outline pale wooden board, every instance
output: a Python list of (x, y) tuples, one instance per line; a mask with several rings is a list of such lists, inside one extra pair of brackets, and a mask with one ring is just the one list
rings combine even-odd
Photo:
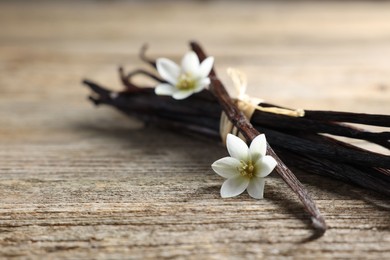
[(299, 173), (299, 177), (311, 193), (327, 220), (329, 229), (325, 236), (315, 241), (305, 242), (312, 234), (309, 219), (293, 194), (276, 175), (268, 179), (264, 201), (255, 201), (244, 195), (231, 199), (221, 199), (218, 191), (223, 180), (211, 171), (210, 163), (226, 154), (225, 148), (217, 144), (153, 128), (145, 129), (140, 124), (106, 107), (95, 109), (86, 99), (88, 92), (79, 84), (82, 78), (87, 77), (120, 90), (116, 69), (119, 64), (125, 64), (127, 69), (143, 66), (137, 58), (138, 49), (145, 41), (151, 44), (150, 55), (178, 59), (187, 49), (188, 39), (198, 39), (215, 58), (219, 74), (231, 86), (224, 69), (235, 66), (248, 74), (249, 92), (271, 102), (293, 107), (379, 113), (390, 114), (390, 4), (385, 2), (373, 3), (257, 2), (120, 2), (73, 2), (0, 3), (0, 258), (14, 257), (27, 258), (194, 258), (198, 259), (243, 258), (364, 258), (381, 259), (390, 258), (390, 233), (389, 200), (367, 191), (325, 178)]

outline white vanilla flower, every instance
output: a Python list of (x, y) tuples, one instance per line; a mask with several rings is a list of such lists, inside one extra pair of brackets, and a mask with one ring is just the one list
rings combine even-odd
[(189, 51), (182, 59), (181, 67), (171, 60), (164, 58), (159, 58), (156, 63), (159, 74), (167, 83), (163, 83), (156, 86), (155, 91), (156, 95), (169, 95), (176, 99), (184, 99), (193, 94), (201, 91), (210, 84), (210, 79), (208, 76), (213, 66), (214, 61), (214, 57), (207, 57), (201, 64), (197, 55), (193, 51)]
[(247, 190), (250, 196), (257, 199), (262, 199), (264, 190), (265, 180), (264, 178), (270, 174), (277, 164), (276, 160), (273, 157), (266, 155), (266, 139), (264, 134), (258, 135), (252, 142), (249, 148), (243, 140), (231, 134), (228, 134), (226, 144), (229, 153), (231, 157), (225, 157), (216, 161), (212, 165), (212, 169), (219, 175), (227, 179), (223, 184), (221, 188), (221, 196), (224, 198), (233, 197), (238, 195)]

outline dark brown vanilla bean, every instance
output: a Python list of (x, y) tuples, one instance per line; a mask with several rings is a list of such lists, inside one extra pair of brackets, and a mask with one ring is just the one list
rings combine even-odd
[[(152, 73), (151, 73), (148, 71), (142, 69), (138, 69), (138, 70), (133, 71), (122, 78), (125, 79), (127, 81), (131, 81), (131, 78), (138, 75), (143, 75), (148, 76), (148, 77), (153, 79), (158, 82), (162, 83), (166, 83), (166, 82)], [(123, 68), (119, 68), (121, 69), (119, 70), (123, 72)]]
[[(266, 131), (271, 135), (275, 142), (279, 143), (279, 146), (296, 152), (305, 153), (341, 162), (352, 163), (359, 165), (373, 167), (378, 166), (376, 167), (390, 168), (390, 157), (380, 154), (370, 152), (353, 150), (333, 144), (322, 142), (310, 141), (312, 140), (302, 138), (292, 134), (288, 134), (273, 130), (265, 130), (266, 128), (261, 126), (255, 125), (256, 129), (260, 129), (262, 131)], [(287, 143), (286, 140), (290, 140)]]
[[(239, 110), (230, 97), (227, 92), (221, 81), (218, 79), (214, 70), (213, 69), (210, 73), (211, 84), (210, 82), (210, 91), (214, 94), (226, 115), (229, 119), (245, 137), (248, 142), (251, 142), (256, 136), (260, 134), (250, 123), (243, 113)], [(311, 215), (314, 227), (323, 233), (326, 231), (326, 223), (320, 212), (312, 199), (306, 190), (296, 177), (282, 161), (267, 143), (267, 153), (273, 157), (274, 157), (278, 164), (277, 165), (276, 170), (282, 178), (298, 196), (304, 205), (307, 212)], [(200, 61), (203, 61), (207, 56), (200, 46), (200, 45), (195, 42), (191, 42), (191, 46), (193, 50), (198, 56)]]
[(277, 125), (279, 129), (288, 130), (298, 130), (302, 132), (315, 133), (324, 133), (336, 135), (358, 139), (365, 140), (370, 142), (375, 143), (384, 147), (390, 149), (390, 132), (375, 133), (362, 130), (355, 127), (350, 126), (332, 122), (312, 120), (305, 117), (293, 117), (282, 115), (275, 114), (259, 111), (255, 111), (250, 121), (256, 124), (266, 126), (273, 126)]
[(306, 118), (324, 121), (346, 122), (359, 124), (379, 126), (390, 127), (390, 116), (384, 115), (367, 114), (361, 113), (338, 112), (332, 111), (321, 111), (305, 110), (305, 116)]
[(156, 68), (156, 61), (148, 58), (147, 56), (146, 58), (146, 52), (148, 48), (148, 45), (146, 44), (144, 44), (141, 48), (140, 54), (139, 55), (141, 60), (147, 63), (153, 67), (154, 68)]
[[(390, 127), (390, 115), (376, 114), (356, 113), (348, 112), (332, 111), (310, 110), (305, 110), (305, 118), (319, 121), (340, 122), (357, 123), (355, 124), (370, 125), (377, 126)], [(291, 109), (289, 108), (268, 103), (262, 103), (261, 105), (265, 107), (276, 107), (280, 108)]]
[[(384, 175), (378, 172), (371, 172), (372, 169), (363, 167), (356, 168), (350, 165), (341, 163), (336, 163), (333, 161), (325, 159), (320, 159), (314, 156), (291, 153), (284, 149), (280, 149), (275, 145), (276, 150), (287, 164), (300, 169), (304, 171), (313, 173), (341, 180), (347, 183), (353, 182), (361, 187), (365, 187), (390, 197), (390, 181), (382, 179)], [(367, 172), (370, 172), (368, 175)]]
[[(211, 128), (217, 132), (219, 128), (219, 120), (221, 112), (220, 106), (210, 96), (207, 91), (194, 95), (183, 101), (174, 100), (169, 97), (159, 96), (155, 95), (153, 89), (138, 89), (138, 93), (126, 92), (116, 98), (114, 104), (117, 108), (123, 111), (132, 111), (133, 114), (147, 113), (155, 115), (166, 119), (186, 122), (204, 127)], [(378, 154), (346, 145), (340, 146), (341, 142), (328, 142), (329, 138), (321, 137), (321, 139), (310, 140), (308, 132), (291, 132), (281, 127), (280, 120), (273, 121), (270, 116), (269, 121), (267, 125), (254, 123), (255, 128), (267, 133), (267, 135), (272, 135), (272, 141), (280, 147), (283, 147), (293, 152), (308, 153), (319, 157), (341, 162), (348, 162), (352, 164), (357, 165), (389, 168), (389, 156)], [(91, 82), (85, 82), (95, 89), (97, 85)], [(182, 102), (186, 102), (184, 107)], [(278, 115), (271, 114), (273, 117)], [(104, 92), (102, 89), (98, 91)], [(109, 94), (104, 95), (109, 97)]]

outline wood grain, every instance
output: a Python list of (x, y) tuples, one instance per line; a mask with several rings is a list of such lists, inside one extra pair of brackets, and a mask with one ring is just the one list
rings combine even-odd
[[(150, 55), (162, 55), (179, 60), (190, 39), (198, 39), (216, 58), (219, 74), (227, 85), (232, 85), (224, 72), (227, 67), (235, 67), (244, 71), (249, 77), (249, 92), (271, 102), (293, 107), (379, 113), (390, 114), (390, 15), (390, 3), (350, 2), (213, 2), (140, 2), (57, 2), (40, 1), (36, 2), (0, 2), (0, 258), (54, 259), (183, 258), (195, 259), (246, 258), (322, 258), (385, 259), (390, 257), (390, 234), (389, 199), (361, 189), (308, 173), (296, 172), (317, 203), (330, 228), (323, 238), (311, 241), (310, 221), (299, 202), (277, 175), (268, 178), (264, 200), (256, 201), (244, 195), (231, 199), (220, 199), (219, 189), (223, 180), (211, 171), (210, 164), (227, 153), (219, 144), (153, 128), (147, 128), (109, 108), (95, 109), (86, 99), (88, 92), (80, 84), (81, 78), (88, 77), (119, 89), (120, 85), (116, 70), (120, 63), (131, 69), (141, 64), (137, 57), (140, 46), (145, 42), (151, 43)], [(375, 146), (362, 145), (371, 149), (388, 153)]]

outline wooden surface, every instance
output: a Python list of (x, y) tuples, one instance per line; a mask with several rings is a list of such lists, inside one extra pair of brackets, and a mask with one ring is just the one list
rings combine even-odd
[(198, 39), (215, 58), (218, 72), (229, 86), (225, 71), (227, 67), (237, 67), (247, 73), (250, 83), (249, 92), (274, 103), (295, 107), (390, 114), (390, 2), (371, 3), (258, 2), (135, 2), (43, 2), (26, 2), (0, 2), (0, 258), (50, 259), (105, 258), (191, 258), (195, 259), (248, 258), (360, 258), (383, 259), (390, 258), (390, 228), (389, 199), (347, 184), (304, 173), (297, 173), (318, 204), (329, 225), (329, 231), (319, 240), (308, 241), (312, 233), (310, 222), (301, 205), (278, 176), (268, 177), (264, 200), (256, 201), (244, 195), (231, 199), (220, 199), (219, 190), (223, 180), (211, 171), (210, 164), (227, 153), (221, 145), (153, 128), (145, 129), (138, 123), (107, 107), (94, 108), (86, 99), (88, 92), (79, 82), (86, 77), (120, 90), (116, 69), (120, 63), (130, 69), (140, 65), (137, 54), (143, 42), (150, 42), (150, 55), (178, 59), (187, 49), (187, 40)]

